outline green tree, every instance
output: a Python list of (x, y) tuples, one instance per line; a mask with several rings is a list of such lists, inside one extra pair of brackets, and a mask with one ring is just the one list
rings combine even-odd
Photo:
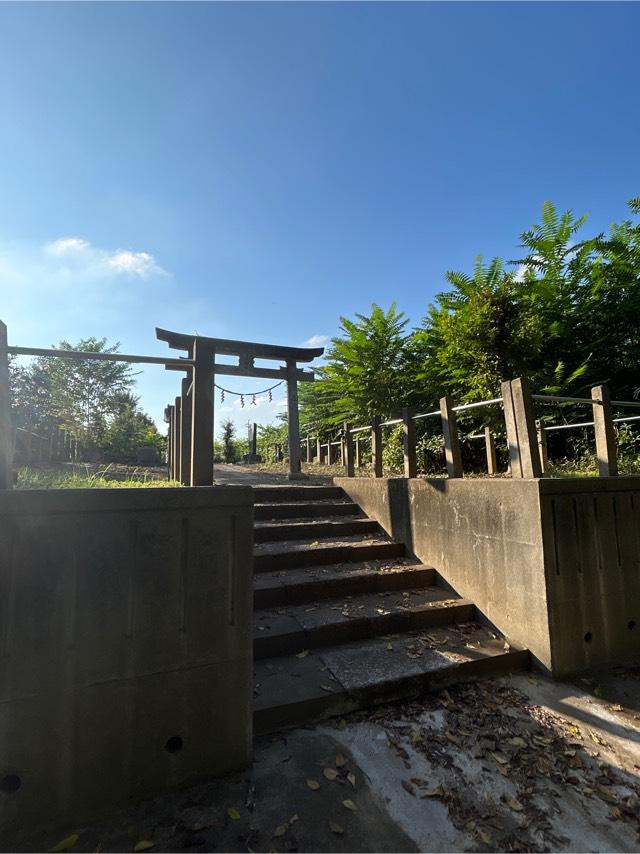
[(410, 383), (408, 368), (409, 352), (406, 347), (406, 327), (409, 319), (393, 303), (387, 311), (374, 304), (369, 315), (357, 314), (355, 321), (341, 317), (340, 335), (332, 339), (326, 358), (327, 364), (317, 370), (318, 378), (315, 382), (301, 386), (302, 415), (303, 430), (313, 425), (329, 430), (337, 428), (345, 421), (368, 420), (374, 415), (387, 416), (398, 411), (409, 395)]
[(159, 433), (152, 419), (138, 407), (139, 398), (128, 392), (122, 392), (115, 402), (117, 410), (102, 435), (100, 441), (100, 447), (106, 459), (117, 462), (130, 463), (137, 463), (142, 448), (150, 448), (154, 450), (158, 460), (162, 459), (165, 448), (166, 440)]
[(225, 463), (233, 463), (236, 458), (236, 452), (234, 439), (236, 432), (236, 428), (234, 422), (228, 419), (221, 423), (221, 433), (222, 455)]
[[(19, 366), (13, 362), (11, 375), (13, 407), (17, 423), (37, 427), (53, 422), (74, 432), (86, 441), (99, 442), (111, 419), (117, 414), (120, 404), (120, 396), (132, 389), (136, 379), (129, 364), (114, 361), (65, 359), (60, 357), (39, 357), (30, 366)], [(106, 340), (91, 337), (80, 341), (75, 345), (63, 340), (57, 345), (59, 349), (101, 353), (117, 353), (119, 344), (108, 346)]]

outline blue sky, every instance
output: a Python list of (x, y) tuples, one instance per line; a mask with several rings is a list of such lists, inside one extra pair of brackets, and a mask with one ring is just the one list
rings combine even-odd
[[(367, 4), (1, 3), (0, 12), (0, 317), (8, 324), (10, 343), (43, 346), (93, 335), (120, 341), (123, 351), (164, 354), (167, 348), (153, 337), (156, 324), (186, 332), (295, 345), (335, 335), (340, 317), (396, 300), (417, 325), (449, 269), (470, 269), (476, 255), (517, 257), (518, 233), (537, 220), (543, 199), (590, 214), (589, 230), (599, 230), (625, 215), (627, 198), (640, 193), (640, 67), (637, 61), (640, 5), (632, 3)], [(159, 422), (164, 404), (177, 393), (177, 375), (149, 367), (138, 380), (143, 405)], [(217, 408), (217, 417), (270, 419), (280, 408), (279, 392), (271, 406)], [(223, 378), (221, 384), (242, 391), (260, 388), (263, 381)]]

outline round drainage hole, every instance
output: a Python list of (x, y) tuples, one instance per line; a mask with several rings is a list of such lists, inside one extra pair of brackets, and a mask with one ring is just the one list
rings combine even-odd
[(8, 774), (2, 778), (0, 785), (0, 789), (3, 793), (12, 794), (18, 791), (21, 787), (21, 778), (15, 774)]
[(584, 640), (586, 643), (590, 643), (592, 640), (592, 634), (591, 632), (587, 632), (584, 636)]
[(627, 625), (627, 626), (629, 630), (633, 630), (635, 628), (636, 624), (637, 623), (633, 620), (630, 620)]
[(179, 736), (171, 736), (167, 741), (165, 745), (166, 750), (171, 753), (177, 753), (182, 749), (183, 745), (183, 739)]

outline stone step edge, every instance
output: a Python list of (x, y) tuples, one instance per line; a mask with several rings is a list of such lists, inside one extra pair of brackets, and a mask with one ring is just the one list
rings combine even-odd
[(324, 600), (349, 595), (397, 591), (434, 586), (437, 578), (436, 570), (432, 567), (420, 564), (408, 564), (383, 572), (373, 569), (343, 576), (315, 577), (288, 583), (286, 578), (274, 578), (274, 583), (254, 589), (254, 608), (265, 608), (301, 604), (319, 599)]
[(386, 614), (379, 614), (363, 617), (356, 616), (352, 619), (345, 619), (306, 629), (300, 625), (300, 629), (266, 636), (254, 629), (253, 641), (254, 659), (261, 660), (291, 653), (296, 654), (304, 650), (338, 645), (390, 634), (399, 634), (417, 632), (432, 628), (474, 621), (475, 615), (475, 604), (468, 600), (456, 599), (448, 604), (419, 605), (411, 608), (397, 608)]
[(254, 710), (253, 716), (254, 734), (263, 735), (348, 714), (362, 709), (403, 700), (416, 699), (426, 692), (434, 692), (456, 683), (505, 675), (518, 670), (527, 669), (531, 663), (528, 649), (512, 649), (503, 653), (463, 662), (451, 662), (450, 666), (437, 671), (411, 675), (388, 680), (352, 691), (344, 689), (338, 692), (290, 703), (264, 707)]
[(264, 521), (294, 519), (312, 519), (318, 516), (340, 517), (344, 516), (358, 518), (365, 517), (359, 505), (354, 502), (336, 501), (324, 504), (317, 502), (300, 501), (302, 502), (282, 503), (272, 502), (254, 503), (254, 518), (259, 521)]
[(366, 518), (340, 519), (336, 521), (318, 520), (312, 519), (295, 523), (288, 522), (274, 523), (272, 519), (268, 523), (254, 526), (254, 543), (275, 542), (301, 539), (319, 539), (331, 537), (348, 536), (361, 534), (382, 533), (377, 521)]
[(304, 551), (300, 550), (276, 552), (254, 555), (254, 572), (258, 573), (278, 571), (328, 564), (338, 564), (405, 556), (405, 548), (402, 543), (383, 542), (369, 544), (357, 543), (338, 546), (326, 545)]

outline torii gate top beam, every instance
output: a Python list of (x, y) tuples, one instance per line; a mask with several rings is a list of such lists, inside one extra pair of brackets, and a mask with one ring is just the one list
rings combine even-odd
[[(170, 348), (184, 350), (192, 357), (196, 346), (201, 353), (205, 351), (214, 355), (229, 355), (238, 357), (238, 365), (230, 365), (219, 363), (213, 365), (213, 374), (232, 376), (249, 376), (276, 379), (290, 379), (293, 370), (297, 381), (313, 381), (314, 377), (312, 371), (305, 371), (296, 367), (299, 362), (307, 363), (324, 354), (324, 348), (298, 348), (184, 334), (156, 328), (157, 339), (167, 341)], [(286, 366), (270, 368), (254, 367), (254, 359), (261, 359), (286, 362)], [(182, 370), (181, 365), (170, 365), (169, 370)], [(186, 365), (183, 370), (189, 370)]]
[(191, 351), (194, 341), (197, 341), (203, 346), (220, 355), (249, 355), (254, 358), (301, 362), (308, 363), (324, 354), (324, 348), (300, 348), (250, 342), (179, 333), (156, 328), (156, 335), (159, 340), (167, 341), (170, 348)]

